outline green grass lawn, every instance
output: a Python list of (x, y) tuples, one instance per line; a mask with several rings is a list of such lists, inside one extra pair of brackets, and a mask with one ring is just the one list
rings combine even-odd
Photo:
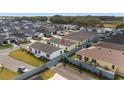
[(7, 69), (8, 68), (4, 68), (1, 72), (0, 70), (0, 80), (8, 80), (12, 79), (18, 75), (20, 75), (12, 71)]
[(22, 61), (26, 63), (36, 67), (41, 65), (45, 63), (45, 61), (34, 56), (26, 51), (24, 51), (20, 49), (18, 50), (13, 51), (8, 55), (11, 57)]
[(11, 45), (0, 45), (0, 51), (2, 49), (11, 48), (13, 46)]
[(70, 56), (71, 58), (75, 59), (76, 58), (76, 54), (74, 54)]

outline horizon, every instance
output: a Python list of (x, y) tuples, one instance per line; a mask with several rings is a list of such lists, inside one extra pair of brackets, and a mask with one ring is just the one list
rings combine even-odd
[(89, 16), (87, 15), (94, 16), (115, 16), (120, 17), (124, 16), (124, 14), (122, 13), (0, 13), (0, 16), (52, 16), (56, 15), (69, 16)]

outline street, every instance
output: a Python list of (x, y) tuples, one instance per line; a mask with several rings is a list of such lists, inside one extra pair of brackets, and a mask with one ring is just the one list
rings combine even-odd
[[(15, 72), (17, 72), (18, 67), (20, 66), (24, 66), (30, 70), (34, 69), (35, 67), (32, 66), (23, 62), (16, 59), (12, 58), (8, 56), (11, 51), (15, 50), (20, 48), (20, 46), (16, 46), (16, 47), (5, 49), (4, 50), (0, 50), (0, 64), (3, 64), (3, 66)], [(30, 44), (24, 44), (26, 45), (21, 45), (21, 47), (26, 47)]]

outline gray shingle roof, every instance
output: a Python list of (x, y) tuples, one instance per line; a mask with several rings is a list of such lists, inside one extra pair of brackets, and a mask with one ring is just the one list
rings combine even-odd
[(123, 51), (124, 51), (124, 44), (122, 45), (123, 44), (119, 44), (108, 42), (103, 42), (98, 44), (94, 45), (96, 46), (103, 47), (105, 48), (118, 50)]
[(53, 38), (47, 41), (50, 42), (62, 45), (66, 46), (70, 46), (74, 44), (76, 43), (68, 40), (64, 40), (63, 38), (64, 42), (62, 44), (61, 39)]
[(48, 54), (52, 54), (54, 52), (58, 50), (60, 50), (60, 48), (55, 47), (51, 45), (45, 44), (38, 42), (36, 42), (31, 45), (29, 47), (42, 51)]
[(6, 37), (8, 36), (3, 35), (0, 35), (0, 41), (2, 41), (8, 38)]
[(79, 31), (81, 32), (77, 32), (69, 34), (63, 37), (63, 38), (70, 39), (78, 41), (82, 41), (89, 38), (93, 37), (97, 35), (97, 33), (93, 32), (83, 31)]

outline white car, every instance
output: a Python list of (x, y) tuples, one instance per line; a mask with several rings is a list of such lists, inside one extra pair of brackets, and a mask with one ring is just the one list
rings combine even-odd
[(30, 70), (25, 67), (25, 66), (21, 66), (18, 68), (18, 72), (21, 73), (21, 74), (29, 71)]

